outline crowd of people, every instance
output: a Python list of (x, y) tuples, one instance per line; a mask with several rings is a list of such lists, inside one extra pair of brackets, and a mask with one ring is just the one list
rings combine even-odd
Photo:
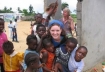
[[(1, 72), (82, 72), (84, 65), (84, 63), (82, 59), (87, 56), (88, 51), (86, 47), (84, 46), (79, 46), (78, 43), (77, 39), (73, 37), (72, 30), (74, 30), (75, 29), (73, 20), (71, 16), (70, 15), (70, 10), (67, 8), (66, 7), (63, 11), (63, 17), (58, 20), (53, 19), (53, 17), (55, 14), (57, 10), (58, 4), (57, 2), (50, 4), (43, 15), (39, 13), (35, 15), (35, 23), (31, 25), (31, 31), (30, 35), (27, 36), (26, 40), (27, 48), (24, 53), (17, 52), (14, 50), (14, 46), (12, 42), (8, 40), (6, 34), (3, 32), (4, 28), (4, 20), (0, 18), (0, 60)], [(11, 25), (12, 23), (12, 21), (10, 21), (10, 23), (8, 26), (10, 30), (10, 39), (11, 37), (14, 42), (14, 37), (16, 41), (18, 41), (17, 39), (16, 24), (17, 20), (15, 18), (15, 25)]]

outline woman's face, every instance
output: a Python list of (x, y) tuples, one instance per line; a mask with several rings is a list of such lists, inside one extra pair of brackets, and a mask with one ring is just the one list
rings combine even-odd
[(63, 16), (68, 16), (69, 15), (67, 11), (65, 10), (63, 10)]
[(61, 38), (60, 37), (62, 30), (60, 27), (61, 26), (55, 25), (50, 28), (50, 33), (53, 39), (57, 40)]

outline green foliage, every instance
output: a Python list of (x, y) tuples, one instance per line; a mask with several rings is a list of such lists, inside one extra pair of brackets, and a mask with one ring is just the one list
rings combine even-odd
[(31, 4), (29, 7), (29, 13), (32, 14), (33, 12), (33, 6)]
[(22, 13), (22, 11), (19, 6), (17, 9), (19, 13)]
[(64, 2), (63, 2), (61, 6), (62, 10), (66, 7), (70, 6), (69, 5), (68, 3)]
[[(29, 6), (29, 9), (27, 10), (27, 9), (24, 9), (21, 11), (20, 8), (18, 8), (18, 11), (20, 11), (21, 12), (24, 13), (25, 16), (34, 16), (35, 15), (35, 11), (33, 11), (33, 6), (31, 5)], [(29, 11), (28, 11), (29, 10)]]
[(0, 13), (13, 13), (11, 6), (9, 9), (6, 7), (3, 8), (5, 9), (0, 10)]
[(77, 15), (75, 14), (71, 14), (71, 16), (76, 24), (77, 21)]

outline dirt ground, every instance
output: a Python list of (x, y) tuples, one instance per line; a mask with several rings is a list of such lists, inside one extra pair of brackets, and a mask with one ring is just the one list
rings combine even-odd
[[(24, 52), (27, 47), (26, 42), (26, 38), (28, 34), (30, 34), (31, 29), (30, 28), (30, 23), (32, 22), (26, 21), (22, 21), (17, 23), (18, 25), (17, 30), (19, 43), (13, 42), (15, 50), (19, 52)], [(102, 66), (100, 62), (99, 64), (98, 64), (94, 67), (84, 72), (102, 72)], [(8, 29), (7, 24), (8, 24), (6, 21), (5, 25), (6, 33), (8, 37)], [(9, 37), (7, 38), (11, 41), (12, 41)]]

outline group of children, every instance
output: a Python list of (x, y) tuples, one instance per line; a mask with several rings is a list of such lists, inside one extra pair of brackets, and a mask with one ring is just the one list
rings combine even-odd
[[(20, 53), (15, 51), (13, 43), (10, 40), (9, 42), (6, 35), (3, 31), (4, 27), (4, 20), (0, 18), (0, 60), (1, 72), (82, 72), (83, 66), (84, 68), (84, 63), (82, 59), (85, 57), (88, 51), (86, 47), (84, 46), (78, 46), (78, 40), (72, 37), (66, 39), (63, 46), (55, 48), (53, 43), (52, 43), (50, 39), (47, 35), (48, 32), (47, 31), (46, 27), (43, 23), (43, 21), (42, 14), (38, 13), (37, 15), (36, 13), (35, 20), (36, 22), (32, 25), (32, 29), (31, 34), (27, 36), (26, 40), (27, 48), (24, 53)], [(8, 26), (13, 32), (13, 42), (14, 40), (14, 30), (15, 32), (15, 36), (17, 35), (16, 30), (17, 29), (11, 25), (8, 25)], [(10, 23), (11, 24), (12, 24), (11, 20)], [(13, 29), (15, 28), (15, 30)], [(17, 39), (16, 40), (17, 42)]]

